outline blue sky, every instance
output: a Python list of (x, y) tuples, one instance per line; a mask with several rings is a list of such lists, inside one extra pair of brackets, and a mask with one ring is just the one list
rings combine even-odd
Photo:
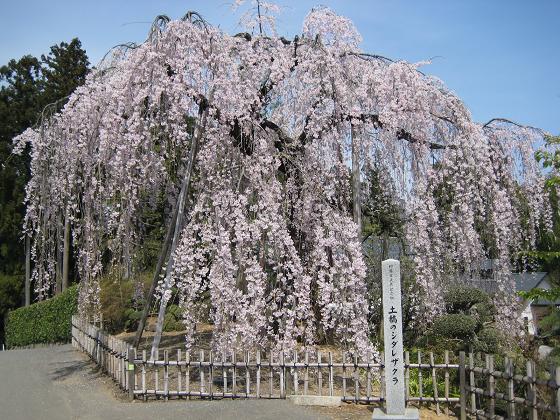
[[(354, 0), (277, 0), (284, 10), (278, 21), (279, 32), (290, 38), (300, 31), (304, 17), (314, 5), (323, 4), (353, 20), (364, 39), (362, 46), (364, 50), (397, 59), (416, 61), (437, 57), (424, 71), (440, 78), (465, 101), (477, 121), (484, 122), (493, 117), (504, 117), (529, 125), (540, 127), (555, 134), (560, 134), (560, 30), (558, 24), (560, 13), (560, 0)], [(63, 0), (53, 1), (37, 0), (15, 1), (1, 0), (0, 39), (0, 65), (26, 54), (39, 55), (47, 52), (51, 45), (79, 37), (94, 65), (111, 46), (124, 42), (144, 40), (152, 20), (158, 14), (165, 14), (178, 19), (189, 10), (198, 11), (211, 23), (229, 32), (237, 32), (239, 15), (232, 13), (229, 0), (94, 0)]]

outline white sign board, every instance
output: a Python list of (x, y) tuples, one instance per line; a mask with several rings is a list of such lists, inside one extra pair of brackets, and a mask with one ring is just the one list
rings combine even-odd
[(402, 322), (401, 287), (400, 264), (398, 260), (389, 259), (382, 262), (382, 282), (383, 304), (384, 332), (384, 354), (385, 376), (386, 402), (386, 414), (405, 414), (405, 408), (404, 372)]

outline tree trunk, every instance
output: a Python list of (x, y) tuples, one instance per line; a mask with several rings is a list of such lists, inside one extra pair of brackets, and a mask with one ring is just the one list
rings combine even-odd
[(30, 306), (31, 294), (30, 286), (31, 280), (30, 282), (31, 274), (31, 251), (30, 236), (26, 234), (25, 239), (25, 251), (26, 255), (25, 260), (25, 306)]
[(352, 123), (351, 130), (352, 176), (353, 216), (353, 220), (357, 225), (358, 237), (361, 241), (362, 229), (361, 200), (360, 164), (359, 160), (360, 158), (360, 147), (357, 135), (357, 130)]
[(63, 254), (62, 277), (62, 292), (68, 288), (69, 268), (70, 244), (70, 220), (67, 213), (65, 217), (64, 232), (64, 243)]

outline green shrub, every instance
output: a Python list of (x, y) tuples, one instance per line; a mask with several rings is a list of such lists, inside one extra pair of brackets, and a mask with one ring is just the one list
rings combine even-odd
[(169, 305), (166, 310), (166, 312), (164, 320), (163, 331), (167, 332), (174, 331), (180, 331), (184, 330), (184, 326), (182, 322), (182, 313), (180, 308), (176, 305)]
[(6, 321), (6, 343), (8, 347), (15, 347), (41, 343), (60, 343), (69, 342), (71, 338), (71, 318), (77, 309), (77, 305), (78, 285), (69, 288), (62, 293), (48, 300), (41, 302), (9, 312)]
[(473, 345), (473, 351), (477, 352), (490, 353), (498, 353), (500, 344), (503, 340), (501, 335), (497, 329), (491, 327), (487, 327), (479, 331)]
[(448, 313), (467, 312), (475, 305), (479, 304), (483, 304), (487, 305), (491, 303), (491, 301), (487, 293), (479, 289), (466, 286), (454, 286), (447, 291), (444, 296), (444, 299)]
[(4, 342), (4, 320), (7, 312), (18, 307), (22, 304), (23, 286), (24, 281), (23, 276), (13, 275), (15, 276), (5, 275), (0, 273), (0, 342)]
[[(133, 278), (125, 279), (121, 278), (118, 272), (115, 271), (104, 276), (100, 280), (100, 300), (104, 329), (112, 334), (119, 333), (123, 331), (132, 331), (136, 329), (140, 318), (143, 305), (143, 297), (149, 289), (151, 278), (151, 273), (142, 273), (138, 274)], [(141, 297), (135, 296), (136, 281), (139, 281), (142, 285)]]
[(461, 339), (471, 337), (475, 332), (476, 326), (476, 321), (470, 316), (463, 314), (446, 314), (437, 318), (434, 322), (432, 327), (432, 331), (435, 335), (447, 338), (457, 338)]

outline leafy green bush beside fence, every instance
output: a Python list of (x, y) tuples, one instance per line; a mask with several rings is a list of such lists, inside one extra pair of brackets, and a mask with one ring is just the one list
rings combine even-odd
[(29, 306), (17, 309), (8, 313), (5, 330), (6, 336), (6, 343), (8, 348), (41, 343), (56, 343), (69, 342), (71, 338), (71, 316), (76, 313), (77, 305), (78, 285), (69, 288), (61, 294), (46, 301), (37, 303)]

